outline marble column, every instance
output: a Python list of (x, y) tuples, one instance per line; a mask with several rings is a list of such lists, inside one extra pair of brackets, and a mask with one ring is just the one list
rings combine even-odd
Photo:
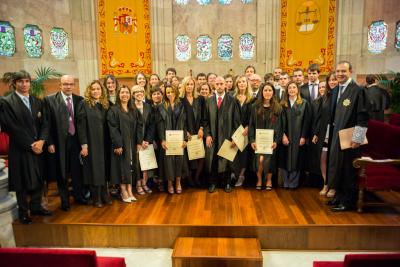
[(0, 159), (0, 247), (15, 247), (15, 243), (12, 225), (12, 223), (17, 217), (17, 204), (16, 199), (14, 195), (8, 192), (8, 168), (5, 167), (4, 159)]

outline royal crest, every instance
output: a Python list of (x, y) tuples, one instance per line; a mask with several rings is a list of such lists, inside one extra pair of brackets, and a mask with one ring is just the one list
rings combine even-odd
[(114, 14), (113, 20), (114, 24), (114, 31), (116, 32), (120, 32), (124, 34), (130, 34), (133, 32), (137, 33), (137, 18), (132, 9), (128, 7), (119, 7), (117, 11)]

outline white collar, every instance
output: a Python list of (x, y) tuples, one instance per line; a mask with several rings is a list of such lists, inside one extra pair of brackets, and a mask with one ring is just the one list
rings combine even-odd
[(317, 80), (316, 81), (312, 83), (309, 81), (308, 83), (309, 87), (311, 85), (315, 85), (313, 84), (319, 85), (319, 82), (321, 81)]
[(29, 94), (26, 96), (25, 96), (21, 94), (16, 90), (15, 89), (15, 93), (23, 100), (24, 98), (28, 98), (29, 100)]
[(64, 93), (61, 91), (60, 91), (64, 100), (65, 103), (67, 101), (67, 97), (70, 97), (71, 101), (72, 99), (72, 94), (68, 96)]
[(352, 80), (350, 77), (344, 84), (339, 84), (339, 86), (343, 86), (344, 88), (348, 88), (347, 87)]
[(216, 92), (215, 96), (216, 94), (216, 98), (217, 100), (220, 96), (222, 99), (223, 100), (226, 93), (224, 91), (223, 95), (218, 95)]

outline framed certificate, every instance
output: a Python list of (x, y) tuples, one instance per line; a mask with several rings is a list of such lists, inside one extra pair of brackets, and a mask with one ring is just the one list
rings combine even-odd
[(184, 136), (183, 138), (184, 133), (183, 130), (166, 130), (166, 144), (167, 146), (166, 155), (184, 155), (184, 150), (182, 146), (183, 144)]
[(194, 160), (202, 158), (205, 158), (205, 150), (203, 140), (202, 138), (199, 139), (197, 135), (193, 135), (191, 138), (191, 140), (187, 142), (188, 159), (190, 160)]
[(255, 153), (258, 154), (270, 154), (274, 153), (272, 148), (273, 142), (274, 130), (272, 129), (256, 129), (256, 148)]

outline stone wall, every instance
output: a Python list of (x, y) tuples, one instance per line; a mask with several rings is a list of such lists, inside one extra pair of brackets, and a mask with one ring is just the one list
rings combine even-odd
[[(0, 57), (0, 75), (2, 76), (4, 72), (15, 71), (22, 69), (26, 70), (34, 76), (34, 72), (38, 67), (45, 66), (51, 67), (60, 72), (74, 75), (78, 80), (82, 88), (92, 80), (98, 76), (97, 55), (96, 24), (95, 1), (91, 0), (56, 0), (54, 1), (42, 0), (31, 1), (27, 0), (2, 0), (0, 3), (0, 20), (7, 21), (14, 26), (16, 42), (16, 51), (13, 57)], [(43, 44), (44, 52), (41, 58), (30, 58), (25, 54), (23, 35), (23, 29), (26, 24), (33, 24), (38, 26), (42, 30), (43, 36)], [(68, 33), (69, 39), (69, 55), (66, 59), (60, 60), (56, 59), (50, 54), (49, 35), (52, 27), (61, 27)], [(4, 84), (1, 86), (1, 91), (5, 91)]]

